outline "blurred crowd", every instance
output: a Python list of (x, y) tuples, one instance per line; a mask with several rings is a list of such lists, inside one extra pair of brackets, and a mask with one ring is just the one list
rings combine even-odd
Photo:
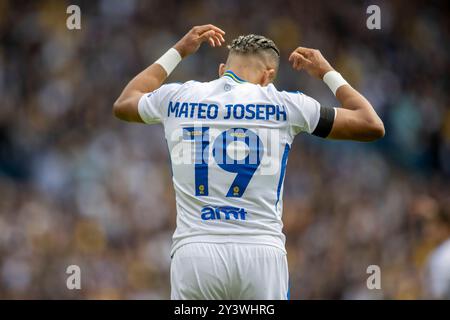
[[(334, 106), (337, 102), (323, 83), (291, 69), (287, 61), (290, 52), (299, 45), (318, 48), (355, 88), (361, 90), (373, 104), (386, 126), (386, 137), (375, 143), (335, 142), (304, 135), (297, 136), (290, 154), (284, 190), (284, 230), (286, 234), (292, 299), (399, 299), (450, 298), (450, 293), (435, 293), (430, 279), (450, 269), (450, 261), (436, 272), (430, 264), (430, 256), (450, 235), (450, 163), (449, 34), (448, 3), (435, 1), (376, 1), (381, 10), (381, 30), (369, 30), (366, 26), (368, 2), (296, 1), (173, 1), (102, 0), (90, 1), (0, 1), (0, 2), (0, 298), (141, 299), (169, 299), (169, 277), (171, 237), (175, 227), (175, 206), (167, 148), (162, 127), (123, 123), (112, 116), (112, 105), (126, 83), (137, 73), (155, 60), (171, 46), (193, 25), (213, 23), (226, 30), (228, 42), (239, 34), (256, 33), (271, 37), (282, 50), (282, 61), (276, 85), (279, 89), (300, 90), (326, 105)], [(227, 49), (213, 49), (205, 46), (179, 66), (171, 77), (171, 81), (208, 81), (217, 77), (218, 64), (226, 59)], [(81, 7), (81, 30), (68, 30), (66, 8), (71, 3)], [(66, 269), (70, 264), (81, 267), (81, 290), (68, 290)], [(368, 265), (378, 265), (381, 269), (381, 290), (369, 290), (366, 285)]]

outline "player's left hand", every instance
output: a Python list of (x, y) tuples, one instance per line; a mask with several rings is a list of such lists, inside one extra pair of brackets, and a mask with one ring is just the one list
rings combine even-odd
[(323, 56), (320, 51), (315, 49), (302, 47), (297, 47), (291, 54), (289, 58), (289, 62), (291, 62), (294, 69), (298, 71), (302, 70), (306, 70), (310, 75), (322, 80), (324, 75), (329, 71), (334, 70), (330, 64)]
[(225, 41), (224, 37), (225, 32), (219, 28), (211, 24), (207, 24), (209, 25), (196, 26), (191, 29), (181, 40), (177, 42), (174, 47), (180, 54), (182, 58), (194, 53), (197, 51), (202, 43), (207, 41), (212, 47), (221, 46)]

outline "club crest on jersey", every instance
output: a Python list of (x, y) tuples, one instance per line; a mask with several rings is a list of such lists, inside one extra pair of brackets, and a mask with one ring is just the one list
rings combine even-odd
[(220, 220), (222, 219), (229, 220), (233, 218), (236, 220), (246, 220), (246, 215), (247, 213), (245, 209), (231, 206), (217, 206), (207, 205), (202, 208), (201, 212), (201, 216), (202, 220)]

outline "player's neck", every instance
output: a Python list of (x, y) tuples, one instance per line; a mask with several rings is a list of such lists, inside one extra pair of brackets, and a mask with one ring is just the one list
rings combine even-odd
[(227, 70), (232, 72), (241, 80), (251, 83), (256, 84), (260, 84), (260, 79), (261, 79), (257, 71), (256, 73), (254, 69), (251, 69), (245, 66), (232, 66), (227, 69)]

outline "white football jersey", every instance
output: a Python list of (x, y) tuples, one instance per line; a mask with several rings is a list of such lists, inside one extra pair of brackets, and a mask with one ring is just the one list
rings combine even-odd
[(162, 123), (170, 153), (177, 209), (177, 226), (173, 237), (172, 254), (181, 246), (190, 242), (241, 243), (252, 243), (276, 246), (285, 251), (285, 237), (282, 232), (283, 184), (289, 151), (295, 135), (301, 132), (313, 133), (321, 117), (321, 105), (312, 98), (299, 92), (278, 91), (272, 83), (265, 87), (246, 82), (228, 70), (222, 77), (210, 82), (189, 81), (185, 83), (175, 83), (165, 84), (153, 92), (143, 95), (138, 106), (139, 113), (144, 122), (149, 124)]

